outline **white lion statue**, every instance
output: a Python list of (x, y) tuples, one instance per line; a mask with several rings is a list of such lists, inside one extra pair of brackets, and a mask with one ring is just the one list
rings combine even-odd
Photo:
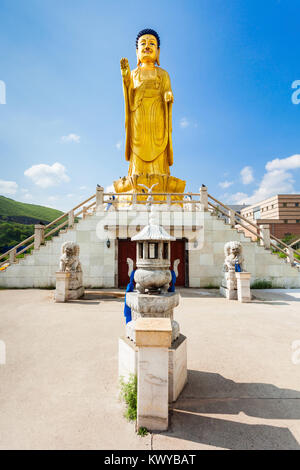
[(226, 272), (234, 272), (235, 270), (235, 266), (238, 264), (240, 267), (241, 271), (243, 271), (243, 265), (244, 259), (242, 255), (242, 245), (240, 242), (234, 241), (230, 241), (225, 244), (224, 248), (225, 260), (224, 264), (223, 269)]
[(79, 253), (80, 249), (79, 245), (74, 242), (66, 241), (68, 242), (63, 243), (61, 248), (60, 267), (60, 272), (82, 272), (81, 265), (79, 259)]

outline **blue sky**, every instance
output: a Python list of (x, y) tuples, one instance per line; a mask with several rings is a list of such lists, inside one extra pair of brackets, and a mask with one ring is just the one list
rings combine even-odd
[(174, 163), (170, 173), (187, 181), (187, 190), (197, 191), (203, 182), (207, 185), (210, 193), (228, 203), (253, 203), (277, 193), (300, 192), (300, 103), (300, 82), (292, 89), (293, 82), (300, 80), (299, 59), (299, 1), (289, 0), (154, 0), (150, 2), (83, 0), (0, 0), (0, 80), (6, 84), (6, 104), (0, 104), (0, 194), (22, 201), (43, 204), (66, 210), (94, 192), (97, 182), (107, 188), (117, 178), (127, 174), (128, 166), (124, 157), (124, 107), (119, 62), (122, 56), (128, 57), (131, 68), (136, 67), (135, 40), (137, 32), (145, 27), (156, 29), (161, 36), (161, 67), (169, 72), (175, 99), (173, 110), (173, 131)]

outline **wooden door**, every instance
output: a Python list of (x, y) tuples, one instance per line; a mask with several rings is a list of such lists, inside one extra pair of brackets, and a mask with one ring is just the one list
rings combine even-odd
[[(131, 258), (134, 262), (134, 267), (136, 262), (136, 242), (134, 242), (129, 239), (124, 240), (120, 239), (118, 242), (118, 287), (126, 287), (129, 282), (128, 270), (127, 257)], [(171, 243), (171, 269), (173, 269), (174, 264), (174, 260), (179, 258), (180, 262), (178, 268), (178, 276), (176, 282), (176, 287), (185, 286), (186, 278), (186, 259), (185, 244), (185, 240), (177, 240), (172, 242)]]
[(185, 257), (185, 240), (177, 240), (171, 242), (171, 269), (173, 269), (174, 264), (174, 260), (178, 259), (179, 257), (180, 261), (180, 262), (178, 266), (178, 276), (176, 280), (176, 285), (174, 286), (185, 286), (185, 281), (186, 277), (185, 272), (186, 268)]
[(128, 239), (123, 240), (121, 238), (118, 242), (118, 287), (126, 287), (129, 282), (128, 269), (127, 258), (131, 258), (134, 262), (134, 267), (136, 262), (136, 242), (132, 241)]

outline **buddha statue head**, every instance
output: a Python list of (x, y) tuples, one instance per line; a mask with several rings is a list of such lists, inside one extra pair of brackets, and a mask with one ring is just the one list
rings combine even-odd
[(158, 66), (160, 65), (159, 61), (160, 49), (160, 40), (159, 36), (157, 32), (151, 29), (142, 29), (138, 34), (136, 40), (136, 46), (137, 62), (138, 66), (144, 64), (151, 64), (155, 65), (156, 62)]

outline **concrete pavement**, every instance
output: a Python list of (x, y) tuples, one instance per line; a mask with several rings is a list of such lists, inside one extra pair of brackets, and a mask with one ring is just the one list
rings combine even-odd
[(6, 365), (0, 365), (0, 449), (206, 449), (300, 449), (300, 363), (295, 364), (296, 351), (291, 348), (300, 337), (300, 290), (253, 291), (256, 298), (251, 304), (242, 304), (219, 297), (217, 290), (181, 289), (181, 304), (175, 311), (175, 318), (180, 324), (182, 333), (188, 337), (188, 383), (178, 400), (171, 407), (170, 427), (168, 432), (139, 437), (135, 433), (133, 424), (126, 422), (122, 415), (123, 404), (118, 400), (118, 338), (124, 332), (123, 300), (94, 292), (87, 293), (86, 298), (64, 304), (54, 304), (51, 290), (0, 290), (0, 339), (6, 344)]

